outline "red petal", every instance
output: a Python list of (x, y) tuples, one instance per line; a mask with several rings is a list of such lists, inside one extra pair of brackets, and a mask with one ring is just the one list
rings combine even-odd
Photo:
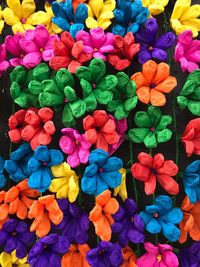
[(147, 153), (143, 152), (142, 152), (138, 155), (138, 159), (141, 164), (145, 166), (147, 166), (151, 168), (153, 163), (153, 159), (152, 156)]
[(109, 117), (108, 116), (106, 112), (107, 111), (101, 110), (96, 110), (93, 115), (94, 121), (95, 119), (96, 127), (101, 127), (99, 128), (103, 127), (103, 125), (107, 122)]
[(96, 126), (95, 119), (90, 115), (86, 116), (83, 120), (83, 126), (84, 130), (88, 130), (92, 128), (95, 128)]
[(19, 129), (12, 129), (14, 130), (10, 130), (8, 133), (9, 137), (11, 142), (15, 143), (19, 143), (21, 140), (21, 133)]
[(76, 73), (77, 68), (81, 66), (81, 65), (78, 61), (74, 60), (72, 60), (68, 66), (68, 71), (71, 73)]
[(27, 124), (35, 126), (39, 126), (41, 122), (40, 118), (34, 111), (30, 110), (29, 109), (26, 113), (25, 118), (25, 120), (24, 120)]
[(156, 178), (154, 174), (150, 174), (150, 178), (146, 181), (145, 181), (144, 185), (145, 183), (145, 193), (148, 195), (154, 194), (156, 186)]
[(159, 175), (157, 175), (157, 179), (161, 186), (170, 194), (175, 195), (179, 193), (179, 186), (177, 182), (171, 177), (169, 175), (161, 174)]
[(164, 157), (161, 153), (157, 153), (154, 157), (153, 162), (153, 168), (156, 169), (161, 168), (163, 166), (164, 162)]
[(31, 139), (35, 136), (39, 129), (40, 128), (34, 128), (33, 126), (29, 125), (28, 125), (22, 130), (21, 135), (22, 139), (25, 141), (30, 142)]
[(73, 38), (70, 34), (69, 32), (63, 32), (61, 35), (61, 40), (67, 48), (68, 50), (69, 51), (70, 49), (70, 52), (75, 42)]
[(77, 59), (78, 59), (79, 55), (83, 52), (83, 42), (81, 41), (77, 41), (79, 42), (74, 43), (71, 53), (74, 58)]
[(104, 151), (108, 152), (108, 144), (103, 136), (102, 134), (101, 136), (100, 132), (97, 137), (96, 148), (99, 148), (104, 150)]
[(72, 59), (66, 56), (65, 57), (63, 56), (57, 56), (53, 57), (50, 61), (50, 64), (51, 68), (55, 70), (59, 70), (61, 68), (67, 68)]
[(131, 172), (133, 177), (141, 181), (147, 181), (150, 177), (150, 168), (147, 167), (142, 165), (139, 163), (135, 163), (131, 168)]
[(90, 129), (85, 132), (85, 136), (88, 141), (92, 144), (95, 144), (97, 141), (98, 136), (96, 135), (98, 135), (96, 130), (97, 129), (93, 128), (91, 129)]
[(167, 160), (167, 162), (166, 160), (161, 168), (157, 168), (157, 173), (161, 174), (170, 175), (168, 176), (173, 176), (177, 175), (178, 171), (178, 166), (171, 160)]
[(131, 63), (132, 62), (127, 59), (122, 59), (124, 60), (119, 60), (115, 66), (116, 69), (120, 71), (125, 69), (126, 68), (130, 66)]
[(52, 119), (53, 117), (53, 115), (54, 113), (52, 109), (48, 108), (44, 107), (46, 108), (41, 108), (38, 112), (39, 117), (41, 118), (44, 123)]
[(47, 121), (43, 127), (46, 133), (52, 135), (54, 134), (56, 130), (54, 125), (53, 121)]

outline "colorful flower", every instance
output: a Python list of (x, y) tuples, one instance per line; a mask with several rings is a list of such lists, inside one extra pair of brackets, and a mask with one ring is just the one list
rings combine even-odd
[(125, 246), (127, 247), (122, 248), (122, 253), (124, 261), (122, 265), (120, 266), (123, 267), (139, 267), (136, 264), (137, 259), (135, 254), (129, 246)]
[(4, 200), (6, 192), (4, 191), (0, 191), (0, 229), (2, 229), (2, 225), (3, 226), (5, 222), (9, 220), (9, 205), (5, 203), (4, 204)]
[(154, 15), (158, 15), (163, 12), (164, 12), (165, 7), (168, 5), (169, 0), (161, 0), (163, 1), (157, 0), (142, 0), (142, 2), (143, 6), (148, 8), (150, 12), (150, 14), (154, 16)]
[(181, 266), (188, 267), (198, 267), (200, 264), (200, 257), (199, 252), (200, 246), (200, 242), (194, 242), (189, 248), (187, 247), (182, 248), (179, 253), (179, 259)]
[(120, 185), (118, 187), (114, 188), (114, 190), (113, 195), (115, 196), (119, 195), (122, 199), (124, 202), (128, 197), (126, 183), (126, 169), (123, 168), (118, 171), (122, 174), (122, 181)]
[[(44, 8), (49, 18), (48, 23), (47, 22), (46, 27), (50, 34), (55, 34), (53, 33), (60, 34), (62, 31), (62, 29), (52, 22), (52, 19), (54, 16), (52, 8), (52, 5), (48, 2), (46, 0)], [(55, 0), (51, 1), (53, 2)]]
[(4, 173), (4, 169), (5, 163), (4, 159), (0, 156), (0, 188), (2, 188), (6, 185), (7, 181), (5, 176)]
[(6, 48), (5, 44), (1, 44), (0, 47), (0, 77), (2, 76), (3, 72), (7, 70), (10, 66), (9, 60), (8, 62), (6, 59)]
[(1, 5), (0, 8), (0, 33), (1, 35), (4, 27), (3, 13)]
[(14, 250), (14, 251), (9, 254), (8, 254), (4, 252), (3, 251), (0, 255), (0, 263), (2, 267), (10, 267), (14, 266), (19, 267), (30, 267), (30, 266), (27, 262), (27, 257), (25, 257), (22, 259), (17, 258), (16, 255), (16, 250)]

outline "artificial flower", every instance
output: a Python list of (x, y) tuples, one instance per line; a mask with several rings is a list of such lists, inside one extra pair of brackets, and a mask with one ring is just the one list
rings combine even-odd
[(76, 199), (79, 193), (79, 178), (76, 174), (66, 162), (61, 163), (61, 164), (54, 166), (51, 167), (51, 171), (53, 175), (54, 179), (53, 179), (49, 188), (49, 191), (56, 193), (56, 197), (57, 199), (64, 198), (68, 198), (70, 202), (74, 202)]
[(130, 66), (132, 62), (134, 57), (138, 52), (140, 48), (140, 44), (136, 43), (135, 44), (135, 39), (133, 34), (132, 32), (128, 32), (124, 37), (117, 35), (114, 36), (115, 40), (114, 41), (114, 49), (107, 57), (108, 62), (116, 69), (120, 71), (121, 70), (123, 70)]
[(181, 249), (178, 256), (179, 256), (179, 261), (182, 267), (198, 267), (200, 264), (200, 257), (199, 252), (200, 246), (200, 242), (195, 242), (189, 247), (185, 247)]
[(0, 156), (0, 188), (3, 188), (6, 184), (7, 181), (5, 176), (4, 173), (4, 169), (5, 163), (4, 159)]
[(12, 266), (21, 267), (30, 267), (30, 266), (27, 262), (27, 257), (25, 257), (22, 259), (17, 258), (16, 255), (16, 250), (15, 250), (9, 254), (5, 253), (7, 252), (2, 252), (0, 255), (0, 263), (2, 267), (14, 267)]
[(169, 0), (161, 0), (163, 1), (157, 0), (142, 0), (142, 2), (143, 6), (148, 8), (149, 10), (151, 15), (153, 16), (158, 15), (163, 12), (164, 12), (165, 7), (168, 5)]
[(142, 2), (143, 1), (137, 0), (133, 2), (130, 0), (121, 0), (117, 2), (117, 7), (114, 11), (114, 15), (116, 22), (117, 23), (113, 26), (112, 31), (113, 33), (119, 35), (124, 36), (129, 32), (136, 33), (139, 29), (140, 26), (145, 23), (149, 15), (149, 11), (147, 7), (143, 7)]
[(123, 163), (122, 160), (116, 157), (109, 157), (108, 153), (101, 149), (97, 149), (93, 151), (92, 151), (89, 156), (89, 164), (86, 168), (84, 172), (83, 176), (81, 180), (81, 187), (82, 191), (90, 195), (98, 195), (109, 188), (113, 188), (117, 187), (121, 184), (122, 178), (122, 174), (118, 171), (123, 167)]
[(4, 27), (3, 13), (1, 5), (0, 8), (0, 33), (1, 35)]
[(133, 199), (127, 198), (124, 202), (124, 206), (119, 206), (119, 208), (117, 212), (113, 215), (114, 221), (114, 222), (111, 227), (112, 227), (112, 232), (118, 234), (118, 241), (121, 246), (127, 246), (129, 241), (136, 244), (143, 243), (144, 243), (145, 238), (144, 233), (144, 224), (142, 220), (138, 214), (136, 213), (138, 208), (137, 205)]
[(3, 72), (7, 70), (10, 66), (9, 60), (8, 62), (6, 59), (6, 48), (5, 44), (1, 44), (0, 47), (0, 77), (2, 76)]
[(200, 19), (198, 18), (200, 15), (200, 6), (199, 4), (193, 5), (191, 7), (191, 0), (176, 0), (173, 11), (172, 12), (170, 20), (171, 26), (176, 33), (178, 35), (185, 31), (190, 29), (193, 33), (193, 36), (196, 37), (198, 36), (198, 31), (200, 31)]
[(120, 169), (119, 171), (122, 175), (122, 179), (121, 183), (118, 187), (114, 188), (114, 190), (113, 195), (115, 196), (119, 195), (122, 199), (124, 202), (128, 197), (126, 185), (126, 169), (124, 168)]
[[(72, 0), (72, 2), (73, 8), (75, 13), (76, 11), (77, 7), (78, 9), (79, 4), (86, 2), (86, 0)], [(63, 0), (58, 0), (61, 1)]]
[(95, 230), (96, 235), (100, 237), (102, 241), (103, 240), (106, 241), (110, 241), (112, 233), (112, 228), (111, 228), (114, 222), (112, 215), (116, 214), (119, 208), (119, 204), (116, 199), (111, 197), (111, 192), (108, 190), (106, 190), (100, 194), (96, 197), (96, 201), (95, 206), (90, 212), (89, 217), (90, 221), (94, 224)]
[(129, 246), (125, 246), (127, 247), (122, 248), (122, 253), (124, 261), (122, 265), (120, 266), (123, 267), (139, 267), (136, 264), (137, 259), (135, 254)]
[(76, 167), (80, 165), (81, 164), (86, 164), (88, 161), (88, 156), (89, 158), (91, 144), (87, 139), (85, 135), (86, 134), (79, 134), (79, 132), (78, 131), (71, 128), (63, 128), (61, 131), (63, 135), (60, 139), (59, 144), (59, 145), (61, 149), (64, 153), (69, 155), (67, 158), (67, 163), (72, 167)]
[(145, 211), (141, 211), (140, 215), (145, 225), (145, 229), (152, 234), (156, 234), (162, 232), (162, 233), (169, 241), (174, 242), (178, 241), (178, 240), (180, 236), (180, 231), (176, 224), (178, 224), (182, 221), (183, 217), (183, 215), (182, 211), (178, 208), (174, 208), (172, 199), (168, 196), (164, 195), (160, 195), (155, 198), (154, 203), (153, 205), (148, 205), (145, 207)]
[(136, 92), (138, 97), (141, 102), (146, 104), (150, 103), (155, 106), (164, 106), (166, 103), (166, 98), (164, 94), (165, 93), (170, 93), (177, 85), (177, 81), (175, 77), (171, 76), (170, 75), (170, 68), (168, 64), (162, 62), (158, 64), (155, 61), (149, 60), (143, 64), (142, 67), (142, 72), (138, 72), (132, 75), (131, 80), (135, 81), (137, 87), (137, 91)]
[(5, 203), (4, 204), (4, 200), (6, 192), (4, 191), (0, 191), (0, 229), (2, 229), (2, 225), (3, 226), (5, 222), (9, 220), (9, 205)]
[(45, 4), (44, 8), (46, 12), (49, 17), (48, 24), (47, 22), (46, 27), (50, 34), (55, 34), (53, 33), (60, 34), (62, 31), (62, 29), (52, 22), (52, 19), (54, 16), (52, 8), (52, 5), (46, 1)]

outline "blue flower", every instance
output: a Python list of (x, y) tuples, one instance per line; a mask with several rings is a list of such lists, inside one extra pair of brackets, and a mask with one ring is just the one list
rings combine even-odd
[(45, 192), (50, 186), (51, 182), (53, 176), (51, 171), (51, 167), (62, 163), (63, 159), (63, 155), (61, 151), (53, 149), (49, 150), (47, 146), (39, 146), (34, 152), (34, 154), (30, 159), (28, 162), (28, 168), (31, 175), (30, 176), (28, 180), (28, 186), (33, 189), (36, 189), (41, 192)]
[(0, 188), (3, 188), (6, 184), (6, 179), (4, 173), (4, 168), (5, 162), (3, 158), (1, 156), (0, 158)]
[(10, 179), (17, 183), (29, 177), (30, 176), (30, 172), (28, 169), (28, 162), (31, 157), (32, 157), (33, 153), (32, 149), (28, 143), (25, 143), (21, 145), (20, 146), (18, 149), (11, 153), (10, 158), (10, 159), (5, 161), (5, 169), (9, 174)]
[(200, 160), (197, 160), (188, 165), (183, 174), (183, 180), (185, 191), (185, 192), (189, 198), (190, 202), (193, 204), (194, 204), (198, 201), (200, 201)]
[(84, 4), (79, 4), (77, 8), (75, 14), (74, 12), (72, 4), (72, 0), (66, 0), (66, 2), (65, 3), (61, 2), (59, 3), (55, 1), (53, 2), (52, 7), (53, 12), (55, 17), (52, 18), (53, 23), (54, 23), (59, 26), (62, 30), (70, 32), (70, 33), (75, 39), (77, 32), (83, 29), (84, 29), (85, 20), (87, 19), (88, 15), (88, 9), (86, 5)]
[(170, 197), (169, 197), (165, 195), (161, 195), (157, 197), (156, 197), (154, 205), (150, 205), (145, 207), (145, 211), (141, 211), (140, 215), (145, 225), (146, 230), (152, 234), (156, 234), (162, 232), (165, 237), (172, 242), (176, 242), (179, 239), (180, 235), (180, 231), (176, 224), (178, 224), (182, 221), (183, 217), (183, 215), (182, 211), (178, 208), (174, 208), (172, 207), (173, 203)]
[(116, 18), (116, 23), (113, 27), (112, 30), (113, 34), (124, 36), (129, 32), (136, 33), (139, 29), (140, 25), (144, 24), (148, 18), (149, 14), (149, 12), (148, 8), (142, 6), (142, 4), (141, 0), (137, 0), (133, 2), (130, 0), (119, 0), (117, 6), (117, 7), (114, 12), (115, 20)]
[(90, 195), (98, 195), (109, 188), (114, 188), (120, 185), (122, 178), (122, 174), (118, 171), (123, 167), (123, 163), (122, 160), (116, 157), (110, 157), (109, 159), (109, 154), (103, 150), (101, 149), (96, 149), (90, 153), (89, 160), (89, 165), (90, 166), (86, 167), (85, 171), (81, 180), (81, 185), (82, 191)]

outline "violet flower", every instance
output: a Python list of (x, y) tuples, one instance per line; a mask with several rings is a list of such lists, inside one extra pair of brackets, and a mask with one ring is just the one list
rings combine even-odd
[(200, 241), (196, 242), (194, 242), (191, 247), (188, 248), (186, 247), (180, 250), (178, 257), (179, 257), (180, 266), (183, 267), (199, 267), (200, 265)]
[(1, 44), (3, 45), (0, 45), (0, 77), (1, 77), (3, 72), (7, 70), (10, 66), (10, 64), (6, 59), (6, 49), (5, 44)]

